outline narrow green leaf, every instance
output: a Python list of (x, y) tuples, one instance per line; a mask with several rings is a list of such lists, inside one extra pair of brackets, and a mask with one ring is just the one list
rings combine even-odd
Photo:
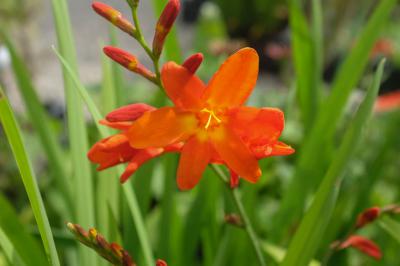
[(324, 234), (326, 228), (331, 218), (335, 205), (343, 174), (357, 146), (361, 139), (362, 131), (370, 115), (375, 99), (377, 95), (384, 67), (384, 60), (382, 60), (379, 65), (371, 85), (350, 126), (347, 130), (340, 146), (334, 157), (335, 159), (331, 164), (319, 188), (309, 209), (306, 213), (290, 244), (284, 260), (281, 266), (298, 266), (307, 265), (313, 257)]
[(22, 139), (21, 133), (10, 105), (1, 87), (0, 88), (0, 119), (6, 134), (16, 161), (33, 211), (40, 233), (46, 254), (51, 265), (60, 265), (55, 245), (47, 215), (44, 207), (43, 202), (35, 176)]
[(388, 217), (390, 216), (385, 215), (385, 216), (379, 219), (379, 224), (382, 229), (383, 229), (391, 236), (400, 244), (400, 223), (392, 218)]
[[(263, 242), (262, 245), (262, 247), (265, 253), (267, 253), (270, 257), (274, 259), (276, 263), (281, 263), (283, 260), (286, 254), (286, 250), (280, 247), (273, 244), (267, 242)], [(313, 260), (309, 263), (309, 266), (320, 266), (321, 264), (320, 262)]]
[(301, 1), (297, 0), (291, 0), (289, 5), (290, 17), (290, 25), (292, 33), (292, 37), (293, 57), (296, 74), (296, 83), (300, 109), (302, 118), (306, 129), (310, 127), (316, 113), (318, 96), (317, 95), (317, 87), (319, 85), (315, 81), (314, 75), (319, 74), (316, 70), (315, 58), (313, 42), (313, 38), (310, 27), (304, 14), (301, 9)]
[[(327, 155), (324, 149), (333, 143), (334, 134), (342, 115), (351, 92), (356, 86), (367, 64), (370, 50), (378, 37), (397, 0), (381, 0), (378, 4), (372, 16), (359, 36), (358, 40), (340, 68), (336, 76), (333, 84), (332, 91), (325, 103), (321, 107), (318, 116), (299, 153), (295, 174), (285, 193), (279, 212), (276, 219), (276, 224), (280, 227), (286, 227), (301, 215), (304, 208), (305, 202), (307, 195), (319, 182), (325, 167), (324, 159)], [(315, 165), (315, 161), (321, 162)]]
[[(7, 237), (10, 242), (12, 250), (8, 252), (8, 256), (10, 261), (14, 260), (16, 255), (27, 265), (47, 265), (48, 263), (45, 255), (42, 248), (38, 244), (26, 230), (19, 220), (17, 215), (15, 211), (9, 202), (0, 193), (0, 206), (2, 218), (0, 220), (0, 229), (3, 234)], [(1, 242), (0, 245), (4, 245)]]
[[(127, 201), (137, 232), (141, 246), (143, 250), (147, 265), (154, 265), (154, 259), (152, 254), (151, 245), (150, 245), (144, 223), (137, 200), (136, 196), (132, 188), (129, 179), (123, 186), (123, 191)], [(100, 112), (89, 95), (84, 87), (80, 82), (75, 73), (74, 73), (66, 60), (55, 50), (55, 52), (66, 70), (66, 72), (70, 77), (74, 84), (74, 87), (85, 102), (94, 120), (98, 121), (102, 119)], [(97, 122), (96, 125), (102, 137), (104, 138), (110, 135), (110, 130), (104, 127), (101, 127)], [(123, 170), (120, 166), (118, 169), (118, 175), (122, 174)]]
[[(93, 184), (92, 175), (89, 163), (86, 157), (88, 146), (87, 131), (84, 116), (82, 101), (74, 87), (74, 82), (71, 77), (63, 67), (64, 87), (66, 99), (68, 132), (72, 163), (74, 190), (74, 198), (77, 204), (75, 210), (76, 216), (76, 222), (86, 228), (96, 226), (95, 221), (95, 212), (93, 192)], [(75, 47), (71, 26), (67, 1), (65, 0), (51, 0), (54, 19), (55, 23), (59, 49), (61, 54), (69, 64), (74, 74), (78, 75), (78, 71)], [(96, 265), (99, 260), (94, 253), (82, 246), (79, 246), (80, 256), (80, 265)]]
[(8, 49), (9, 49), (11, 55), (13, 71), (26, 108), (27, 108), (33, 126), (37, 132), (49, 162), (49, 166), (53, 173), (58, 188), (62, 193), (70, 209), (72, 210), (72, 206), (71, 183), (69, 183), (64, 165), (63, 152), (59, 144), (56, 139), (50, 124), (50, 119), (39, 99), (31, 79), (28, 69), (26, 68), (24, 60), (18, 55), (13, 44), (7, 36), (3, 34), (4, 39)]

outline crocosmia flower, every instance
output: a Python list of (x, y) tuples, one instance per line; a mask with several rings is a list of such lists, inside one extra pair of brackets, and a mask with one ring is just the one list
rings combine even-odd
[[(206, 85), (194, 74), (186, 68), (173, 62), (166, 63), (161, 70), (161, 77), (166, 93), (175, 106), (145, 111), (139, 118), (131, 122), (128, 129), (124, 130), (124, 146), (128, 142), (132, 149), (140, 151), (151, 149), (167, 149), (173, 145), (183, 144), (177, 174), (177, 182), (180, 189), (191, 189), (199, 182), (205, 169), (209, 163), (217, 163), (226, 165), (234, 175), (253, 183), (259, 179), (261, 171), (257, 160), (268, 156), (279, 155), (287, 155), (295, 152), (290, 146), (278, 141), (284, 126), (284, 116), (281, 110), (274, 108), (259, 108), (243, 106), (255, 86), (258, 74), (259, 59), (254, 49), (244, 48), (229, 57)], [(121, 161), (128, 160), (123, 157)]]

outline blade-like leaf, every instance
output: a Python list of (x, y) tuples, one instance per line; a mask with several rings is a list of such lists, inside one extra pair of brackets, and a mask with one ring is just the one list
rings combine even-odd
[[(9, 202), (0, 194), (0, 206), (1, 212), (0, 227), (1, 233), (5, 235), (12, 245), (13, 253), (16, 254), (9, 253), (9, 260), (12, 261), (16, 255), (27, 265), (47, 265), (47, 260), (42, 248), (38, 244), (26, 230), (19, 220), (17, 215), (15, 211)], [(4, 245), (2, 242), (0, 245)]]
[(377, 95), (384, 67), (384, 59), (380, 63), (371, 86), (364, 100), (360, 106), (350, 126), (347, 130), (340, 146), (334, 158), (335, 159), (330, 166), (315, 196), (311, 206), (302, 220), (300, 225), (290, 244), (284, 260), (281, 266), (298, 266), (307, 265), (315, 254), (316, 251), (331, 217), (336, 201), (342, 177), (347, 166), (361, 138), (362, 131), (370, 115), (375, 99)]
[(32, 167), (25, 148), (21, 134), (21, 133), (10, 105), (0, 86), (0, 119), (6, 134), (16, 161), (33, 211), (40, 233), (46, 254), (51, 265), (60, 265), (55, 245), (50, 226), (43, 202)]
[[(132, 188), (129, 179), (123, 186), (123, 191), (133, 218), (134, 222), (141, 246), (143, 250), (147, 265), (154, 265), (154, 259), (152, 254), (151, 245), (150, 245), (144, 223), (137, 200), (136, 196)], [(98, 121), (102, 119), (100, 112), (92, 100), (84, 87), (80, 82), (76, 75), (72, 70), (70, 66), (66, 60), (55, 50), (55, 52), (66, 70), (66, 72), (69, 76), (73, 82), (74, 87), (85, 102), (94, 120)], [(110, 135), (112, 133), (107, 128), (103, 127), (96, 123), (96, 125), (102, 137), (104, 138)], [(120, 166), (118, 169), (118, 175), (122, 174), (123, 170)]]
[(391, 236), (400, 244), (400, 223), (392, 218), (388, 217), (389, 216), (385, 216), (381, 218), (380, 217), (379, 224), (382, 229), (383, 229)]
[(63, 161), (63, 152), (51, 128), (49, 118), (39, 99), (34, 87), (28, 70), (25, 65), (25, 63), (17, 53), (12, 43), (7, 36), (3, 34), (4, 39), (11, 56), (14, 74), (26, 108), (27, 108), (33, 126), (37, 132), (49, 162), (49, 166), (52, 171), (56, 181), (57, 187), (63, 194), (70, 209), (72, 210), (72, 206), (71, 183), (68, 182), (66, 171), (64, 168), (65, 163)]
[[(93, 182), (89, 162), (86, 157), (88, 149), (88, 143), (86, 126), (84, 118), (83, 106), (82, 101), (74, 87), (74, 83), (63, 67), (64, 87), (67, 111), (67, 121), (69, 141), (72, 161), (73, 177), (74, 197), (76, 204), (75, 214), (76, 212), (75, 222), (86, 228), (95, 226), (95, 213), (93, 191)], [(65, 60), (69, 63), (74, 74), (78, 73), (75, 45), (71, 27), (67, 1), (65, 0), (51, 0), (54, 19), (55, 23), (59, 49)], [(96, 265), (98, 260), (97, 255), (81, 246), (79, 247), (80, 255), (80, 264), (85, 265)]]
[(397, 0), (381, 0), (378, 4), (372, 16), (361, 33), (356, 43), (340, 68), (336, 76), (333, 84), (332, 91), (325, 103), (321, 105), (320, 112), (313, 127), (307, 137), (302, 147), (299, 151), (299, 157), (297, 161), (295, 174), (285, 193), (276, 221), (277, 226), (282, 227), (286, 227), (301, 215), (304, 208), (307, 195), (320, 181), (321, 175), (325, 170), (325, 164), (323, 159), (327, 157), (324, 149), (333, 143), (333, 137), (351, 92), (357, 84), (367, 64), (370, 51), (395, 4)]

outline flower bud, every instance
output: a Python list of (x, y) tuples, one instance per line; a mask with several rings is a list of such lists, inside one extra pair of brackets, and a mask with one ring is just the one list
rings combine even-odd
[(182, 65), (183, 66), (190, 72), (194, 74), (197, 70), (202, 62), (204, 58), (202, 53), (196, 53), (187, 58)]
[(134, 121), (141, 117), (145, 112), (155, 110), (155, 108), (149, 105), (142, 103), (135, 103), (137, 104), (132, 104), (124, 106), (121, 107), (112, 111), (108, 114), (106, 116), (107, 121), (112, 122)]
[(238, 214), (232, 213), (230, 214), (226, 214), (224, 218), (225, 222), (239, 227), (243, 227), (244, 225), (244, 224), (241, 218)]
[(122, 49), (110, 46), (107, 46), (103, 48), (104, 53), (113, 60), (123, 66), (129, 70), (138, 74), (153, 82), (154, 82), (156, 77), (155, 74), (142, 65), (136, 57), (123, 50)]
[(161, 54), (166, 37), (170, 31), (178, 15), (180, 8), (180, 4), (179, 0), (169, 0), (160, 17), (156, 25), (155, 33), (153, 41), (153, 50), (154, 56), (158, 58)]
[(164, 260), (158, 259), (157, 258), (156, 265), (157, 266), (168, 266), (166, 262)]
[(339, 249), (344, 249), (348, 247), (352, 247), (357, 249), (367, 255), (377, 260), (380, 260), (382, 256), (380, 248), (372, 241), (361, 236), (353, 235), (346, 240), (340, 244)]
[(92, 2), (92, 7), (96, 13), (97, 13), (125, 32), (134, 37), (136, 37), (137, 33), (137, 32), (135, 28), (127, 19), (123, 17), (121, 13), (112, 7), (100, 2)]
[(380, 214), (380, 208), (376, 207), (372, 207), (363, 211), (361, 214), (359, 214), (357, 219), (356, 226), (357, 229), (363, 227), (368, 224), (374, 221)]

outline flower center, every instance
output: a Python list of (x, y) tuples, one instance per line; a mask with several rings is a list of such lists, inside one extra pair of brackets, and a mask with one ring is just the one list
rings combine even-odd
[(218, 125), (221, 123), (221, 119), (219, 118), (213, 110), (210, 110), (206, 108), (205, 108), (201, 110), (198, 117), (199, 117), (200, 124), (206, 129), (207, 129), (210, 127)]

